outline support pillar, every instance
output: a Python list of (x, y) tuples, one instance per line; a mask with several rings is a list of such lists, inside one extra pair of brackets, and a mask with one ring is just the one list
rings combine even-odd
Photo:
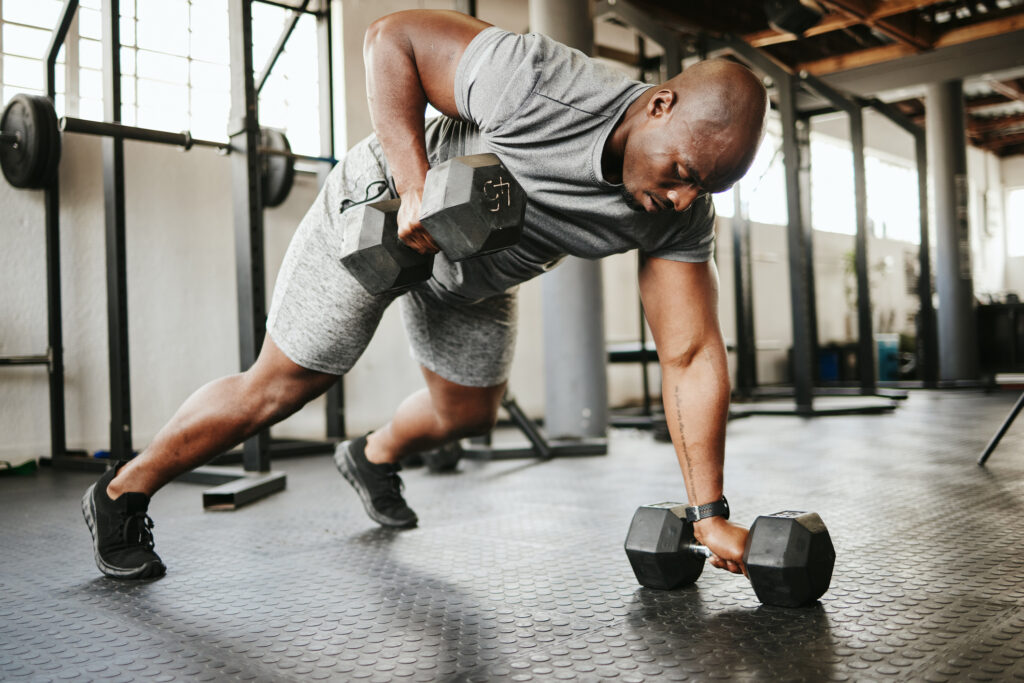
[[(603, 308), (602, 274), (599, 262), (568, 257), (558, 268), (542, 277), (545, 362), (545, 431), (553, 439), (599, 437), (607, 436), (608, 409)], [(530, 30), (544, 34), (590, 55), (593, 47), (593, 25), (589, 0), (531, 0), (529, 7)]]
[(927, 86), (926, 95), (926, 134), (930, 181), (933, 190), (930, 194), (931, 215), (936, 237), (936, 285), (939, 301), (938, 313), (939, 367), (940, 380), (947, 381), (973, 379), (977, 377), (977, 349), (968, 213), (968, 194), (964, 103), (962, 83), (957, 80)]

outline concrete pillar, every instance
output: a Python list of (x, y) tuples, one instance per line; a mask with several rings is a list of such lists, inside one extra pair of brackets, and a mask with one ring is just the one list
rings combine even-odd
[[(604, 437), (607, 431), (608, 417), (601, 263), (569, 257), (555, 270), (542, 277), (545, 362), (545, 430), (551, 439), (571, 438)], [(529, 9), (530, 30), (544, 34), (589, 55), (593, 47), (593, 25), (589, 0), (530, 0)]]
[(974, 302), (968, 218), (968, 194), (964, 103), (962, 84), (959, 80), (929, 85), (926, 91), (926, 127), (927, 157), (929, 162), (931, 221), (935, 227), (936, 285), (939, 303), (938, 310), (939, 372), (940, 381), (974, 379), (977, 375), (977, 346), (974, 316)]

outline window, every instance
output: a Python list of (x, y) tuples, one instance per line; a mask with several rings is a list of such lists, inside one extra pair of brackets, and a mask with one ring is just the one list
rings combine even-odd
[(1007, 257), (1024, 257), (1024, 188), (1015, 188), (1007, 192), (1006, 216), (1007, 236)]
[[(51, 31), (58, 21), (63, 3), (58, 0), (0, 0), (0, 83), (2, 87), (2, 102), (4, 107), (17, 93), (44, 94), (46, 89), (45, 64)], [(65, 49), (57, 55), (56, 80), (57, 91), (56, 106), (58, 113), (64, 112), (65, 74)]]
[[(178, 132), (187, 129), (196, 138), (226, 141), (230, 107), (230, 69), (227, 0), (121, 0), (120, 7), (122, 86), (122, 120), (125, 124)], [(293, 149), (298, 153), (319, 154), (317, 34), (315, 17), (307, 15), (301, 17), (260, 96), (261, 124), (286, 130)], [(0, 0), (2, 27), (0, 34), (0, 74), (4, 104), (18, 92), (42, 93), (45, 89), (44, 54), (63, 7), (61, 0)], [(94, 120), (104, 119), (102, 76), (103, 61), (101, 0), (82, 0), (62, 53), (70, 49), (77, 65), (68, 88), (64, 88), (63, 58), (59, 59), (57, 114), (64, 114), (64, 91), (71, 92), (68, 114)], [(281, 8), (255, 3), (253, 7), (253, 59), (258, 79), (290, 13)]]
[(873, 232), (876, 237), (899, 240), (913, 244), (920, 244), (920, 215), (918, 175), (915, 167), (911, 167), (909, 161), (905, 164), (894, 163), (875, 156), (867, 156), (865, 163), (866, 169), (867, 203), (868, 216), (873, 226)]
[(784, 168), (781, 147), (781, 137), (770, 130), (764, 138), (750, 170), (741, 182), (741, 193), (748, 203), (749, 220), (768, 224), (787, 225), (788, 215)]
[[(866, 150), (865, 161), (867, 212), (875, 237), (893, 239), (918, 244), (920, 240), (919, 194), (916, 169), (908, 162), (890, 161)], [(825, 135), (811, 134), (811, 202), (812, 222), (814, 229), (850, 235), (856, 234), (856, 215), (852, 150), (848, 144)]]

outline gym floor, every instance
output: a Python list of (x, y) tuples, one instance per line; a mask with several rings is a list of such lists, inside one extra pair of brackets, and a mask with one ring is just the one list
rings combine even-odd
[(203, 513), (200, 486), (175, 482), (158, 495), (151, 506), (157, 544), (170, 573), (154, 583), (120, 583), (98, 575), (78, 500), (95, 475), (45, 469), (32, 476), (0, 478), (0, 680), (302, 681), (313, 680), (423, 681), (890, 680), (1024, 680), (1024, 422), (1013, 425), (984, 470), (974, 461), (1013, 405), (1017, 392), (913, 392), (892, 414), (817, 418), (749, 417), (729, 424), (726, 477), (734, 518), (748, 525), (757, 514), (797, 508), (818, 511), (829, 527), (838, 555), (831, 588), (816, 607), (794, 609), (759, 606), (746, 579), (708, 568), (695, 586), (666, 593), (638, 587), (621, 546), (637, 505), (682, 498), (682, 480), (671, 448), (640, 431), (614, 431), (608, 457), (461, 463), (456, 474), (435, 475), (422, 468), (404, 471), (407, 498), (420, 515), (421, 528), (395, 533), (376, 528), (326, 456), (281, 460), (276, 466), (288, 474), (288, 490), (235, 512)]

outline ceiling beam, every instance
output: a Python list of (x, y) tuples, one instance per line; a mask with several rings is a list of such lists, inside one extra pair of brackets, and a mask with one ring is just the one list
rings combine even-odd
[(755, 47), (763, 47), (771, 45), (795, 41), (804, 38), (837, 31), (870, 21), (875, 21), (921, 9), (938, 3), (945, 0), (889, 0), (885, 2), (876, 2), (863, 21), (845, 14), (833, 13), (825, 16), (819, 24), (807, 30), (800, 36), (772, 29), (743, 35), (743, 39)]
[[(819, 76), (878, 64), (913, 55), (917, 52), (914, 48), (901, 44), (878, 47), (799, 64), (797, 68)], [(935, 49), (955, 46), (1024, 29), (1024, 13), (950, 30), (940, 36), (933, 44)]]
[(923, 31), (923, 27), (914, 22), (908, 29), (897, 23), (873, 16), (874, 6), (869, 5), (862, 0), (820, 0), (823, 4), (859, 22), (867, 25), (903, 45), (915, 51), (922, 51), (931, 48), (932, 41), (917, 34)]
[(979, 134), (984, 134), (1024, 125), (1024, 113), (1020, 113), (1011, 115), (999, 117), (969, 117), (968, 126), (969, 131)]

